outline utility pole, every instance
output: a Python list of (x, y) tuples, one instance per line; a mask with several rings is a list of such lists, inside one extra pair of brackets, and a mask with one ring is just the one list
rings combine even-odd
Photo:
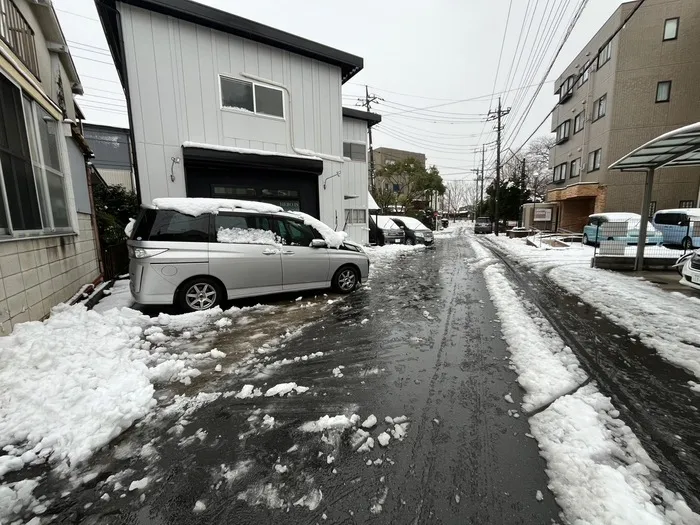
[(485, 173), (485, 145), (482, 145), (482, 151), (481, 174), (481, 186), (479, 202), (479, 211), (480, 213), (483, 206), (484, 181)]
[(473, 206), (474, 212), (474, 220), (475, 220), (480, 210), (479, 190), (480, 186), (479, 187), (480, 181), (480, 170), (477, 166), (477, 168), (470, 170), (476, 174), (476, 190), (474, 196), (474, 202)]
[(502, 133), (503, 129), (502, 118), (510, 113), (510, 108), (502, 109), (501, 98), (499, 96), (498, 108), (497, 112), (489, 111), (487, 120), (497, 120), (496, 131), (497, 131), (496, 174), (494, 199), (495, 231), (497, 237), (499, 234), (499, 223), (500, 219), (499, 214), (499, 198), (500, 186), (501, 164), (501, 153)]
[(518, 222), (518, 226), (521, 227), (522, 225), (523, 209), (525, 201), (526, 181), (526, 160), (524, 156), (522, 162), (521, 174), (520, 187), (521, 193), (519, 213)]
[[(373, 143), (372, 136), (372, 129), (371, 126), (368, 128), (369, 150), (369, 189), (372, 194), (374, 194), (375, 186), (374, 175), (375, 171), (374, 166)], [(365, 87), (366, 94), (364, 99), (357, 99), (361, 103), (358, 105), (365, 107), (367, 112), (371, 112), (371, 104), (375, 102), (383, 101), (383, 99), (374, 94), (370, 96), (367, 84)]]

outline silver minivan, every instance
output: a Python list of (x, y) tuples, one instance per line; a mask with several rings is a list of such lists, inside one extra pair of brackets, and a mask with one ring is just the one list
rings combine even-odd
[(156, 199), (153, 206), (143, 208), (133, 226), (127, 243), (130, 257), (130, 282), (131, 292), (136, 302), (145, 305), (175, 304), (187, 311), (206, 310), (231, 299), (313, 289), (331, 288), (338, 293), (351, 293), (369, 274), (369, 259), (361, 246), (346, 240), (331, 228), (308, 216), (266, 204), (232, 200), (230, 205), (218, 199)]

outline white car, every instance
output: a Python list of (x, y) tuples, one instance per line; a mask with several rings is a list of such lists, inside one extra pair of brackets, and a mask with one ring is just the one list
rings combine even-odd
[(681, 271), (682, 278), (679, 283), (695, 289), (700, 290), (700, 254), (696, 252), (686, 259)]

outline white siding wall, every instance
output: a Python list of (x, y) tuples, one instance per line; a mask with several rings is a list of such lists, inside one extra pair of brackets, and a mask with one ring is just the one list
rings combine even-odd
[[(343, 195), (358, 195), (360, 198), (344, 201), (344, 209), (362, 209), (367, 210), (368, 204), (368, 163), (359, 161), (346, 161), (343, 166), (342, 175)], [(367, 122), (351, 118), (343, 118), (343, 141), (358, 143), (367, 144)], [(346, 230), (353, 241), (363, 244), (369, 244), (368, 224), (348, 224)], [(343, 217), (343, 225), (345, 220)]]
[[(158, 196), (186, 196), (183, 165), (174, 165), (175, 182), (170, 181), (171, 157), (181, 157), (181, 144), (186, 141), (256, 149), (293, 154), (295, 148), (341, 157), (342, 153), (341, 73), (340, 68), (248, 40), (128, 5), (119, 3), (123, 28), (127, 68), (132, 107), (135, 144), (143, 201), (148, 202)], [(285, 120), (220, 109), (219, 73), (243, 79), (243, 73), (263, 78), (285, 88)], [(324, 192), (323, 179), (341, 170), (341, 162), (324, 161), (324, 173), (319, 179), (321, 220), (334, 226), (336, 210), (342, 209), (342, 184), (340, 178), (330, 179)]]

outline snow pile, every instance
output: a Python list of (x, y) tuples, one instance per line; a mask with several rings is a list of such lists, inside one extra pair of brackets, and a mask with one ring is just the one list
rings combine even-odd
[(326, 415), (320, 418), (319, 420), (305, 423), (298, 428), (305, 432), (322, 432), (326, 430), (343, 430), (356, 425), (360, 417), (354, 414), (350, 417), (343, 415), (330, 416)]
[(262, 213), (275, 213), (284, 211), (281, 207), (274, 205), (260, 202), (231, 199), (197, 198), (155, 198), (152, 203), (153, 207), (162, 210), (172, 210), (186, 215), (197, 216), (204, 214), (218, 214), (220, 209), (227, 210), (232, 210), (237, 209)]
[(366, 420), (362, 422), (361, 426), (364, 428), (369, 429), (373, 427), (377, 424), (377, 418), (372, 413)]
[(306, 225), (312, 227), (320, 233), (330, 248), (338, 248), (343, 244), (347, 237), (347, 232), (341, 231), (342, 232), (337, 232), (327, 225), (311, 216), (302, 212), (295, 211), (289, 212), (295, 216), (301, 218)]
[[(244, 399), (248, 398), (259, 397), (263, 395), (259, 388), (254, 388), (255, 385), (247, 384), (243, 386), (243, 387), (239, 393), (235, 394), (235, 397), (239, 399)], [(223, 397), (228, 397), (225, 393)]]
[(518, 381), (526, 391), (523, 406), (527, 412), (547, 403), (585, 381), (586, 377), (571, 350), (551, 328), (543, 330), (543, 323), (537, 324), (532, 312), (528, 312), (500, 268), (495, 265), (483, 270), (486, 284), (501, 321), (501, 329), (510, 349), (512, 361), (518, 373)]
[(424, 245), (412, 245), (392, 244), (392, 245), (364, 247), (364, 249), (370, 260), (373, 269), (388, 267), (390, 263), (397, 259), (399, 256), (413, 254), (417, 252), (425, 252), (426, 249)]
[(147, 367), (143, 362), (133, 359), (131, 354), (140, 348), (143, 329), (149, 322), (149, 318), (132, 310), (111, 310), (102, 315), (80, 306), (69, 307), (62, 305), (55, 308), (51, 317), (46, 322), (33, 322), (17, 325), (11, 335), (0, 339), (0, 447), (7, 447), (8, 455), (0, 457), (0, 478), (3, 470), (18, 470), (26, 463), (39, 463), (49, 460), (64, 469), (83, 461), (147, 413), (155, 403)]
[(489, 236), (487, 240), (516, 256), (518, 261), (534, 269), (537, 273), (546, 275), (559, 286), (599, 311), (613, 322), (625, 328), (634, 336), (639, 337), (642, 344), (657, 351), (660, 357), (670, 363), (683, 368), (700, 378), (700, 333), (695, 328), (700, 322), (700, 302), (678, 293), (668, 293), (649, 283), (629, 275), (589, 267), (594, 248), (587, 247), (564, 250), (542, 250), (526, 245), (518, 240)]
[(4, 485), (0, 485), (0, 523), (13, 523), (8, 521), (20, 513), (25, 507), (32, 507), (39, 511), (37, 507), (38, 503), (32, 494), (39, 483), (35, 480), (28, 479)]
[(278, 235), (271, 231), (267, 230), (235, 228), (226, 228), (220, 227), (217, 232), (217, 241), (221, 243), (256, 244), (264, 244), (268, 245), (281, 246), (282, 241)]
[(700, 516), (692, 512), (681, 497), (665, 488), (657, 476), (658, 466), (650, 459), (633, 433), (624, 423), (615, 417), (617, 413), (608, 398), (596, 391), (595, 387), (589, 385), (570, 395), (557, 400), (545, 411), (532, 417), (530, 421), (532, 432), (538, 441), (542, 456), (546, 459), (551, 488), (569, 523), (631, 523), (642, 525), (700, 523)]

